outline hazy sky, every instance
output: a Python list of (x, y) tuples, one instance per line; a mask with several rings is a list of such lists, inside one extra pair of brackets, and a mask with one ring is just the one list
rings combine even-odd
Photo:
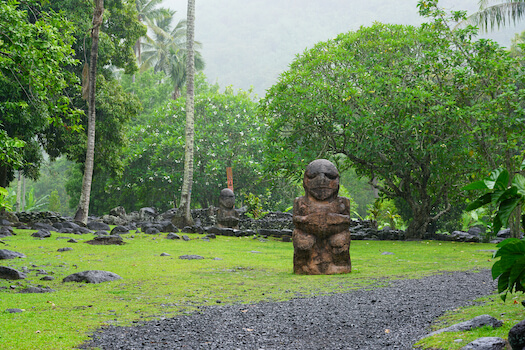
[[(211, 82), (218, 82), (221, 87), (229, 85), (246, 90), (252, 86), (259, 96), (264, 95), (264, 91), (275, 83), (280, 73), (286, 70), (296, 55), (318, 42), (333, 38), (338, 34), (370, 25), (375, 22), (418, 25), (424, 20), (417, 13), (417, 0), (240, 0), (196, 0), (196, 10), (195, 39), (203, 44), (201, 50), (206, 64), (205, 74)], [(466, 10), (470, 14), (478, 10), (478, 0), (441, 0), (440, 6), (452, 10)], [(186, 18), (187, 0), (165, 0), (161, 5), (177, 11), (176, 20)], [(513, 34), (525, 30), (525, 25), (488, 36), (508, 47)], [(284, 33), (277, 39), (268, 33)]]

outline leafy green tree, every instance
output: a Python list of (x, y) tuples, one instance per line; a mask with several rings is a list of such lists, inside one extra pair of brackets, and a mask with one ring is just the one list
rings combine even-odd
[[(118, 176), (122, 173), (124, 165), (125, 151), (128, 141), (127, 128), (123, 127), (129, 125), (130, 120), (136, 119), (140, 109), (140, 102), (136, 96), (124, 92), (118, 81), (113, 80), (107, 81), (103, 76), (99, 76), (97, 83), (97, 119), (96, 123), (97, 137), (95, 144), (95, 164), (94, 168), (95, 176), (89, 210), (99, 214), (104, 213), (97, 210), (102, 206), (100, 202), (108, 201), (104, 192), (105, 185), (109, 178)], [(70, 173), (72, 177), (68, 180), (67, 193), (71, 197), (70, 201), (76, 201), (76, 206), (80, 197), (81, 179), (76, 176), (77, 171), (83, 171), (84, 158), (86, 154), (85, 149), (86, 142), (79, 142), (70, 147), (69, 158), (74, 160), (80, 165)], [(104, 208), (108, 207), (102, 204)]]
[[(257, 105), (250, 93), (241, 91), (235, 92), (229, 87), (222, 94), (217, 86), (207, 86), (203, 89), (197, 88), (195, 99), (195, 153), (194, 160), (195, 168), (192, 189), (192, 203), (203, 208), (218, 204), (219, 191), (227, 187), (226, 174), (226, 167), (233, 167), (234, 189), (238, 200), (244, 199), (244, 194), (251, 193), (260, 196), (278, 180), (263, 179), (262, 167), (263, 151), (262, 136), (266, 127), (256, 112)], [(137, 210), (142, 207), (152, 206), (164, 211), (180, 203), (174, 203), (174, 194), (179, 192), (182, 184), (184, 156), (185, 114), (186, 102), (184, 97), (168, 103), (143, 124), (132, 128), (129, 147), (126, 151), (125, 167), (121, 177), (108, 181), (104, 187), (106, 192), (100, 194), (108, 207), (99, 207), (95, 212), (105, 212), (113, 206), (122, 205), (128, 210)], [(200, 77), (196, 86), (203, 85)]]
[(60, 14), (50, 11), (44, 11), (35, 3), (21, 3), (11, 0), (2, 2), (0, 9), (0, 109), (1, 140), (0, 157), (0, 186), (5, 187), (14, 179), (14, 171), (19, 165), (24, 177), (37, 178), (42, 156), (42, 149), (55, 156), (65, 150), (56, 148), (49, 140), (53, 138), (53, 129), (67, 129), (73, 132), (80, 130), (77, 125), (81, 112), (73, 107), (67, 88), (78, 88), (78, 79), (65, 69), (78, 63), (73, 56), (72, 42), (74, 42), (71, 23)]
[[(520, 172), (520, 166), (525, 159), (522, 139), (525, 132), (525, 112), (523, 100), (525, 92), (525, 81), (522, 72), (522, 60), (519, 56), (513, 59), (511, 54), (495, 43), (488, 40), (481, 40), (474, 42), (465, 39), (476, 32), (476, 28), (468, 27), (454, 33), (455, 37), (449, 34), (453, 41), (460, 39), (464, 41), (460, 51), (462, 56), (466, 58), (471, 70), (476, 73), (464, 79), (463, 91), (460, 97), (468, 101), (475, 101), (466, 110), (468, 118), (464, 123), (469, 126), (470, 133), (473, 137), (472, 144), (480, 163), (485, 163), (484, 174), (495, 168), (504, 167), (510, 176), (508, 186), (512, 183), (514, 174)], [(444, 11), (438, 8), (436, 1), (420, 1), (420, 13), (433, 18), (435, 25), (441, 25), (448, 28)], [(513, 214), (509, 224), (513, 237), (520, 237), (520, 226), (521, 206), (517, 206)], [(464, 14), (459, 12), (454, 15), (455, 20), (464, 20)]]
[[(89, 116), (89, 106), (84, 99), (89, 97), (97, 99), (97, 119), (105, 112), (101, 110), (101, 105), (110, 106), (109, 110), (126, 109), (126, 105), (137, 101), (131, 96), (123, 98), (120, 90), (102, 90), (106, 88), (111, 89), (115, 88), (114, 69), (119, 68), (124, 69), (125, 73), (131, 74), (138, 69), (133, 49), (134, 45), (138, 39), (146, 34), (146, 27), (140, 23), (135, 2), (123, 0), (105, 0), (104, 5), (104, 12), (103, 17), (96, 17), (96, 23), (92, 23), (92, 17), (85, 14), (94, 13), (95, 5), (92, 1), (80, 2), (73, 0), (58, 0), (51, 2), (46, 2), (46, 6), (62, 11), (74, 24), (74, 35), (77, 39), (74, 47), (77, 58), (86, 64), (79, 68), (71, 66), (70, 70), (83, 79), (83, 96), (72, 90), (70, 95), (75, 97), (74, 102), (77, 107), (83, 109)], [(107, 118), (103, 123), (91, 122), (92, 129), (88, 128), (87, 118), (82, 119), (82, 123), (86, 130), (97, 129), (94, 160), (94, 177), (96, 183), (99, 170), (109, 167), (109, 171), (120, 171), (118, 153), (111, 152), (123, 146), (124, 138), (122, 138), (125, 121), (130, 119), (135, 114), (125, 114), (110, 120), (114, 123), (109, 123)], [(53, 144), (68, 146), (68, 158), (75, 161), (88, 165), (86, 154), (87, 146), (87, 134), (76, 135), (66, 132), (57, 131), (56, 137), (50, 140)], [(99, 37), (99, 48), (96, 62), (86, 59), (94, 47), (96, 35), (89, 35), (96, 28), (100, 28)], [(96, 79), (88, 78), (89, 69), (96, 70), (97, 94), (86, 94), (87, 88)], [(99, 132), (99, 125), (107, 126), (107, 132)], [(82, 202), (86, 203), (89, 196), (85, 194)], [(92, 131), (88, 134), (92, 137), (94, 133)], [(85, 216), (87, 208), (83, 208)], [(104, 150), (97, 154), (97, 150)], [(95, 112), (93, 107), (90, 112)], [(104, 101), (98, 99), (102, 97)]]
[[(410, 208), (412, 217), (407, 229), (407, 237), (419, 238), (424, 234), (428, 225), (446, 213), (457, 200), (459, 186), (466, 183), (469, 175), (487, 167), (482, 158), (490, 155), (492, 160), (505, 158), (505, 146), (499, 148), (505, 127), (517, 121), (522, 112), (518, 102), (521, 91), (516, 94), (516, 70), (510, 69), (512, 62), (495, 43), (488, 41), (470, 42), (475, 28), (451, 31), (445, 19), (425, 11), (434, 2), (420, 2), (422, 14), (431, 16), (434, 22), (417, 27), (381, 24), (340, 35), (336, 39), (320, 43), (297, 58), (261, 102), (261, 110), (270, 126), (266, 139), (269, 171), (284, 171), (293, 177), (313, 159), (323, 157), (341, 159), (342, 164), (355, 167), (358, 173), (381, 180), (376, 186), (386, 198), (402, 198)], [(517, 133), (509, 140), (508, 149), (516, 149)], [(494, 124), (497, 118), (504, 118), (499, 126)]]

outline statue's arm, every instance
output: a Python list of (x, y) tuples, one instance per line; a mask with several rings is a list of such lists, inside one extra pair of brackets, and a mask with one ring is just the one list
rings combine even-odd
[(293, 222), (298, 224), (306, 222), (307, 219), (307, 215), (303, 215), (305, 214), (301, 204), (303, 204), (304, 200), (304, 197), (298, 197), (294, 200), (293, 211)]

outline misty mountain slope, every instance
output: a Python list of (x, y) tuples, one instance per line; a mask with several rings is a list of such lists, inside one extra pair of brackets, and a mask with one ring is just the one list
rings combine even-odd
[[(296, 55), (320, 41), (324, 41), (335, 37), (339, 34), (370, 25), (375, 22), (418, 25), (424, 21), (417, 13), (417, 0), (369, 0), (365, 2), (358, 0), (248, 0), (199, 0), (196, 5), (196, 39), (202, 43), (202, 53), (206, 62), (205, 74), (211, 82), (217, 82), (223, 87), (229, 85), (246, 90), (252, 86), (257, 94), (262, 97), (267, 89), (277, 81), (279, 74), (286, 70)], [(524, 31), (525, 22), (516, 27), (486, 35), (505, 46), (509, 46), (514, 33)], [(447, 0), (440, 3), (446, 9), (465, 10), (472, 14), (478, 7), (478, 0), (465, 0), (461, 1)], [(162, 5), (176, 10), (178, 19), (185, 17), (187, 1), (183, 0), (165, 0)]]

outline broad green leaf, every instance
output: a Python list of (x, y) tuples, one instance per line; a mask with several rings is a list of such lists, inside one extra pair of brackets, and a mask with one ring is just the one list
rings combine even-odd
[(509, 291), (512, 293), (514, 289), (518, 290), (522, 290), (523, 288), (520, 281), (520, 277), (524, 273), (525, 269), (525, 256), (521, 258), (516, 260), (510, 270), (509, 281), (508, 280)]
[[(499, 232), (497, 230), (503, 226), (507, 226), (510, 216), (514, 210), (518, 205), (521, 201), (521, 198), (517, 197), (512, 197), (501, 202), (495, 220), (494, 228), (495, 232)], [(496, 220), (498, 220), (498, 228), (496, 225)]]
[(498, 277), (498, 293), (501, 293), (507, 290), (508, 288), (508, 283), (510, 274), (510, 270), (508, 270)]
[(513, 179), (512, 182), (512, 186), (516, 188), (518, 193), (519, 193), (523, 196), (525, 196), (525, 178), (524, 176), (520, 174), (516, 174)]
[[(500, 248), (508, 244), (514, 243), (515, 245), (515, 242), (520, 242), (521, 240), (517, 238), (509, 238), (500, 242), (495, 246), (499, 248)], [(495, 258), (497, 254), (497, 252), (496, 252), (493, 257)]]
[(492, 267), (491, 272), (493, 280), (497, 279), (504, 271), (504, 270), (502, 267), (501, 260), (499, 260), (495, 262)]
[(474, 210), (479, 208), (491, 202), (492, 202), (492, 193), (488, 193), (483, 195), (474, 201), (470, 203), (469, 204), (465, 210), (468, 211)]
[(495, 185), (494, 183), (494, 188), (498, 190), (505, 190), (507, 189), (510, 178), (508, 171), (505, 169), (503, 169), (500, 173), (496, 180)]
[(485, 180), (479, 180), (481, 181), (477, 181), (463, 187), (461, 190), (472, 190), (483, 189), (487, 189), (489, 188), (487, 185)]
[[(483, 180), (485, 183), (488, 189), (494, 189), (496, 184), (497, 180), (502, 172), (507, 170), (501, 169), (497, 169), (493, 171), (492, 171), (490, 175), (485, 179)], [(506, 185), (505, 183), (505, 189), (506, 187), (507, 183)]]
[(497, 246), (500, 247), (494, 255), (494, 259), (495, 258), (502, 256), (502, 257), (514, 255), (521, 255), (525, 256), (525, 241), (520, 240), (516, 238), (509, 238), (499, 243)]

